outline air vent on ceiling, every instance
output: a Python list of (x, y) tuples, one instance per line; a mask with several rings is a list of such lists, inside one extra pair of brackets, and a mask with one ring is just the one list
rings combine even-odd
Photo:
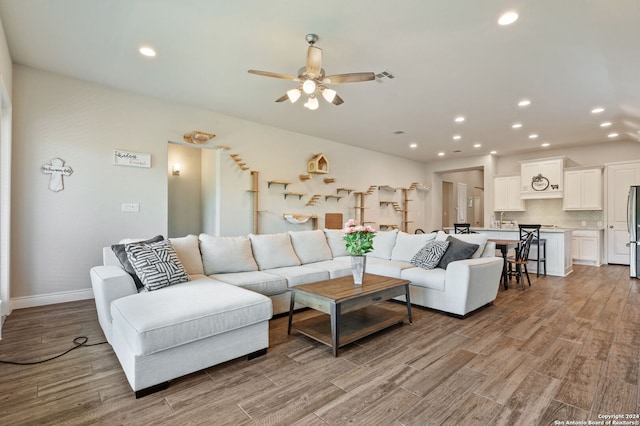
[(393, 134), (397, 135), (404, 134), (405, 132), (401, 130), (396, 130), (398, 131), (394, 131)]
[(384, 82), (385, 79), (392, 79), (396, 78), (393, 74), (388, 71), (383, 71), (379, 73), (376, 73), (376, 81), (381, 83)]

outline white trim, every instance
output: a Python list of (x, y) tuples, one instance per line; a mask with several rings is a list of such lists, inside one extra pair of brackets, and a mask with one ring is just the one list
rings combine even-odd
[(82, 300), (93, 299), (94, 297), (92, 289), (88, 289), (76, 290), (52, 293), (47, 294), (21, 297), (11, 298), (11, 305), (12, 309), (19, 309), (39, 306), (55, 304)]
[[(10, 294), (10, 265), (11, 195), (11, 165), (12, 133), (12, 112), (11, 101), (3, 78), (0, 75), (0, 106), (1, 110), (0, 117), (0, 299), (6, 302), (0, 305), (0, 318), (10, 314), (11, 313)], [(0, 322), (0, 331), (3, 325)]]

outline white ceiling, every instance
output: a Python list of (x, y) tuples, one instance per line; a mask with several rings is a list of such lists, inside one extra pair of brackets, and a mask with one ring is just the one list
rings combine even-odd
[[(54, 72), (99, 84), (203, 108), (289, 130), (421, 161), (433, 161), (441, 150), (447, 159), (482, 154), (495, 150), (501, 155), (542, 149), (539, 144), (546, 141), (554, 148), (612, 140), (606, 136), (614, 131), (621, 135), (613, 140), (638, 140), (640, 121), (640, 0), (405, 0), (390, 2), (367, 0), (325, 0), (319, 3), (288, 0), (0, 0), (0, 14), (14, 63)], [(307, 32), (320, 35), (316, 46), (323, 48), (323, 68), (330, 74), (368, 71), (393, 73), (395, 79), (332, 86), (346, 102), (338, 107), (321, 100), (317, 111), (304, 109), (300, 100), (295, 104), (273, 102), (297, 83), (247, 74), (248, 68), (294, 75), (305, 62)], [(499, 14), (513, 8), (521, 14), (518, 22), (506, 28), (496, 25)], [(153, 46), (159, 54), (153, 59), (141, 57), (136, 50), (143, 45)], [(526, 109), (515, 104), (524, 97), (533, 101)], [(589, 111), (598, 105), (606, 111), (596, 116)], [(467, 118), (461, 125), (453, 121), (458, 114)], [(614, 123), (608, 129), (598, 126), (603, 120)], [(524, 123), (520, 130), (510, 128), (513, 122)], [(528, 139), (530, 133), (540, 134), (537, 140)], [(408, 147), (411, 141), (419, 144), (415, 150)], [(456, 133), (463, 137), (458, 141), (451, 140)], [(214, 127), (199, 130), (217, 133)]]

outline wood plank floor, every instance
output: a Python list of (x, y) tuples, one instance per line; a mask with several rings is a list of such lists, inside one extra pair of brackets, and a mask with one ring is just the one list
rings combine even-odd
[[(628, 278), (628, 267), (611, 265), (600, 267), (577, 266), (568, 278), (532, 276), (532, 286), (523, 291), (513, 283), (507, 291), (501, 290), (494, 304), (463, 320), (414, 307), (414, 324), (389, 329), (343, 348), (338, 358), (331, 357), (331, 349), (296, 333), (287, 337), (285, 316), (271, 321), (269, 354), (250, 361), (239, 359), (174, 380), (167, 390), (136, 400), (109, 345), (80, 348), (56, 360), (33, 366), (0, 365), (0, 424), (101, 424), (324, 425), (328, 424), (399, 425), (551, 425), (569, 421), (600, 420), (599, 415), (639, 414), (640, 338), (640, 280)], [(5, 322), (0, 349), (0, 360), (35, 360), (56, 354), (70, 347), (75, 336), (86, 335), (93, 343), (105, 340), (98, 325), (93, 300), (17, 310)], [(313, 310), (296, 314), (295, 320), (317, 315)], [(391, 309), (403, 311), (403, 305), (386, 302)]]

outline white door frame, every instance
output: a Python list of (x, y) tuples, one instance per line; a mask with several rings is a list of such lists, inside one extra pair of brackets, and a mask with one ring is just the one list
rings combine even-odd
[(12, 134), (11, 126), (12, 120), (12, 105), (4, 81), (0, 75), (0, 303), (0, 339), (1, 337), (2, 322), (5, 316), (10, 314), (11, 310), (10, 297), (10, 241), (11, 185), (11, 156)]

